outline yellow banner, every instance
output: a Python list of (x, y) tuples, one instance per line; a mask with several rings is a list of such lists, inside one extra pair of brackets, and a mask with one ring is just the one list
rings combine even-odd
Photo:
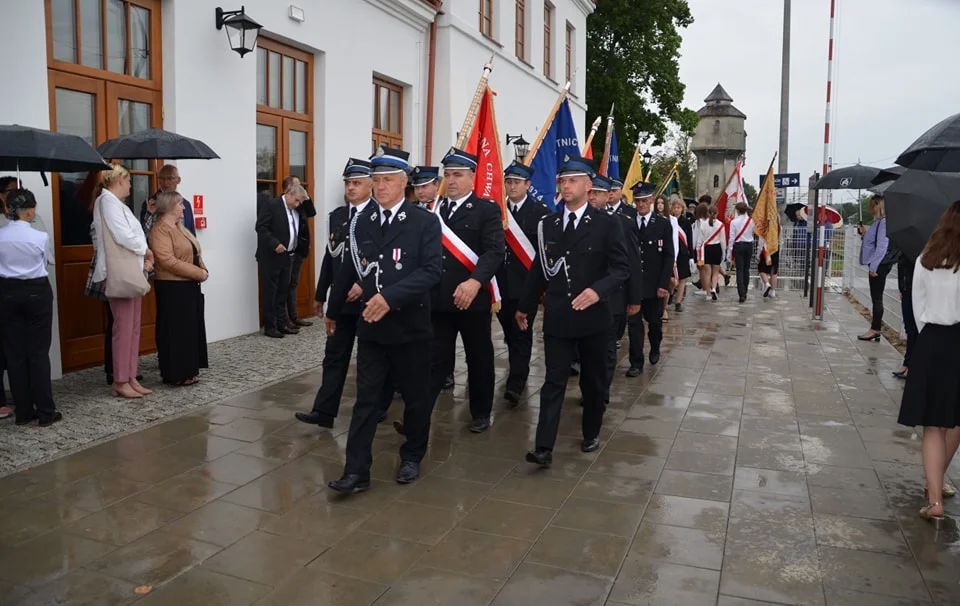
[[(774, 186), (774, 174), (773, 163), (771, 163), (755, 204), (752, 216), (755, 234), (764, 239), (768, 256), (778, 252), (779, 246), (780, 224), (776, 201), (776, 194)], [(765, 261), (769, 264), (769, 258)]]
[(643, 168), (638, 145), (635, 149), (629, 168), (624, 180), (623, 192), (626, 196), (629, 204), (633, 205), (633, 198), (632, 187), (643, 180)]

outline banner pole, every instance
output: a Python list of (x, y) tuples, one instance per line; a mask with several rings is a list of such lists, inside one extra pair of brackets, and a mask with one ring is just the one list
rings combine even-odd
[(571, 85), (569, 81), (560, 89), (558, 97), (533, 143), (532, 143), (523, 163), (528, 166), (531, 165), (532, 161), (540, 147), (545, 137), (550, 125), (553, 121), (561, 105), (566, 98)]
[[(456, 146), (458, 149), (462, 149), (464, 145), (469, 139), (482, 98), (486, 90), (488, 78), (493, 69), (492, 64), (495, 55), (491, 55), (491, 57), (483, 67), (482, 74), (479, 81), (472, 101), (457, 137)], [(438, 189), (437, 200), (445, 194), (445, 180), (441, 176), (441, 181)]]

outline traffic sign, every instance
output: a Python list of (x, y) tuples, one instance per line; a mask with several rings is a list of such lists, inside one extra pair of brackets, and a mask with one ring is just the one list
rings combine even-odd
[[(774, 176), (775, 180), (775, 187), (779, 188), (796, 187), (800, 186), (800, 173), (785, 173), (783, 174), (777, 174)], [(761, 175), (759, 179), (761, 189), (765, 180), (765, 175)]]

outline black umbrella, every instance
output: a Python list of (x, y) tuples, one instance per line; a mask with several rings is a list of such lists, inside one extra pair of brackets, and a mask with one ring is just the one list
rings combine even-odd
[(922, 135), (897, 158), (896, 164), (910, 169), (940, 172), (960, 172), (960, 114), (956, 114), (940, 122)]
[(806, 205), (802, 203), (793, 203), (787, 205), (784, 210), (784, 212), (787, 217), (791, 222), (796, 223), (798, 219), (797, 218), (797, 214), (799, 210), (805, 208)]
[(98, 151), (106, 158), (121, 159), (219, 159), (218, 155), (208, 146), (203, 142), (161, 129), (149, 129), (123, 136), (107, 141), (98, 147)]
[(85, 172), (105, 170), (111, 168), (91, 145), (78, 136), (38, 129), (17, 125), (0, 125), (0, 171), (45, 172)]
[(889, 168), (881, 170), (879, 174), (872, 180), (873, 186), (868, 190), (876, 194), (882, 194), (893, 185), (893, 183), (908, 170), (900, 166), (894, 166)]
[(960, 175), (909, 170), (885, 191), (886, 202), (885, 206), (887, 221), (886, 229), (888, 238), (898, 245), (909, 258), (916, 258), (922, 251), (945, 209), (960, 197)]
[(814, 187), (818, 190), (858, 190), (867, 189), (871, 186), (873, 181), (881, 171), (879, 168), (859, 164), (851, 166), (832, 170), (822, 177), (820, 179)]

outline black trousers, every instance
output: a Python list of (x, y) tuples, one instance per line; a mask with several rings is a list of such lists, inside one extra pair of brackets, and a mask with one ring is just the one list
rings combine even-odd
[(659, 352), (662, 339), (662, 325), (663, 303), (662, 299), (656, 297), (643, 299), (641, 303), (641, 312), (627, 318), (630, 344), (629, 349), (629, 358), (631, 367), (644, 368), (644, 355), (643, 351), (645, 335), (644, 319), (647, 323), (646, 332), (650, 342), (650, 352)]
[(619, 316), (619, 323), (616, 327), (616, 340), (618, 341), (622, 339), (626, 331), (627, 325), (627, 317), (625, 313), (619, 315), (615, 315), (615, 322)]
[(297, 302), (297, 293), (298, 285), (300, 280), (301, 270), (304, 258), (297, 254), (293, 254), (291, 262), (290, 276), (286, 304), (286, 313), (290, 320), (294, 321), (298, 319)]
[(432, 349), (433, 353), (430, 384), (431, 397), (434, 402), (441, 392), (444, 381), (454, 370), (456, 350), (456, 340), (458, 333), (463, 341), (468, 369), (468, 383), (470, 410), (473, 419), (485, 419), (490, 416), (492, 408), (495, 378), (494, 363), (494, 351), (492, 341), (490, 311), (463, 311), (461, 312), (441, 312), (432, 314), (432, 321), (434, 336)]
[(47, 278), (26, 280), (3, 279), (0, 288), (0, 321), (3, 325), (2, 332), (2, 342), (17, 420), (27, 421), (37, 417), (42, 421), (51, 419), (56, 410), (52, 394), (49, 353), (52, 337), (53, 299), (52, 289)]
[(892, 267), (880, 265), (876, 276), (870, 276), (868, 280), (872, 305), (872, 314), (871, 329), (879, 332), (882, 328), (882, 322), (884, 310), (883, 303), (883, 294), (887, 276)]
[(509, 372), (505, 387), (507, 391), (521, 392), (525, 386), (529, 375), (533, 338), (533, 327), (536, 316), (536, 310), (528, 316), (528, 329), (523, 332), (516, 323), (515, 316), (519, 300), (504, 300), (501, 304), (501, 308), (497, 315), (504, 334), (504, 339), (508, 348)]
[(279, 255), (271, 254), (266, 258), (261, 260), (259, 264), (261, 292), (261, 305), (264, 317), (264, 329), (275, 331), (286, 324), (286, 309), (289, 291), (290, 271), (293, 259), (291, 255), (285, 253)]
[(425, 455), (428, 443), (430, 423), (435, 398), (431, 397), (429, 380), (430, 368), (423, 362), (431, 357), (431, 341), (421, 341), (392, 345), (385, 345), (361, 339), (358, 344), (357, 368), (358, 382), (358, 394), (349, 429), (346, 450), (345, 474), (358, 474), (368, 479), (372, 462), (372, 448), (382, 407), (382, 395), (386, 389), (393, 390), (392, 376), (398, 380), (400, 391), (405, 402), (403, 424), (405, 428), (406, 441), (400, 448), (401, 460), (419, 463)]
[(605, 408), (604, 399), (607, 387), (607, 352), (612, 330), (608, 329), (591, 335), (577, 338), (563, 338), (544, 335), (544, 344), (546, 371), (545, 381), (541, 390), (540, 407), (535, 447), (553, 450), (559, 429), (561, 412), (574, 353), (578, 348), (581, 355), (581, 368), (579, 380), (583, 400), (582, 429), (584, 439), (593, 439), (599, 435)]
[(907, 336), (906, 350), (903, 362), (903, 367), (909, 367), (909, 364), (919, 331), (916, 322), (914, 314), (912, 296), (912, 290), (901, 291), (901, 305), (904, 329)]
[(753, 254), (753, 242), (738, 242), (734, 244), (733, 255), (736, 271), (737, 287), (739, 298), (744, 299), (747, 295), (749, 283), (751, 261)]
[(613, 317), (613, 322), (610, 329), (610, 336), (607, 348), (606, 363), (607, 361), (607, 378), (606, 382), (604, 402), (608, 403), (610, 399), (610, 388), (616, 369), (618, 358), (616, 343), (619, 339), (618, 335), (619, 327), (625, 324), (626, 314), (615, 314)]
[[(332, 417), (338, 416), (347, 375), (356, 337), (359, 315), (340, 315), (334, 334), (327, 337), (325, 344), (324, 356), (322, 364), (323, 372), (321, 385), (315, 397), (313, 411)], [(384, 410), (389, 407), (395, 387), (396, 381), (392, 378), (385, 383), (384, 392), (380, 395)]]

